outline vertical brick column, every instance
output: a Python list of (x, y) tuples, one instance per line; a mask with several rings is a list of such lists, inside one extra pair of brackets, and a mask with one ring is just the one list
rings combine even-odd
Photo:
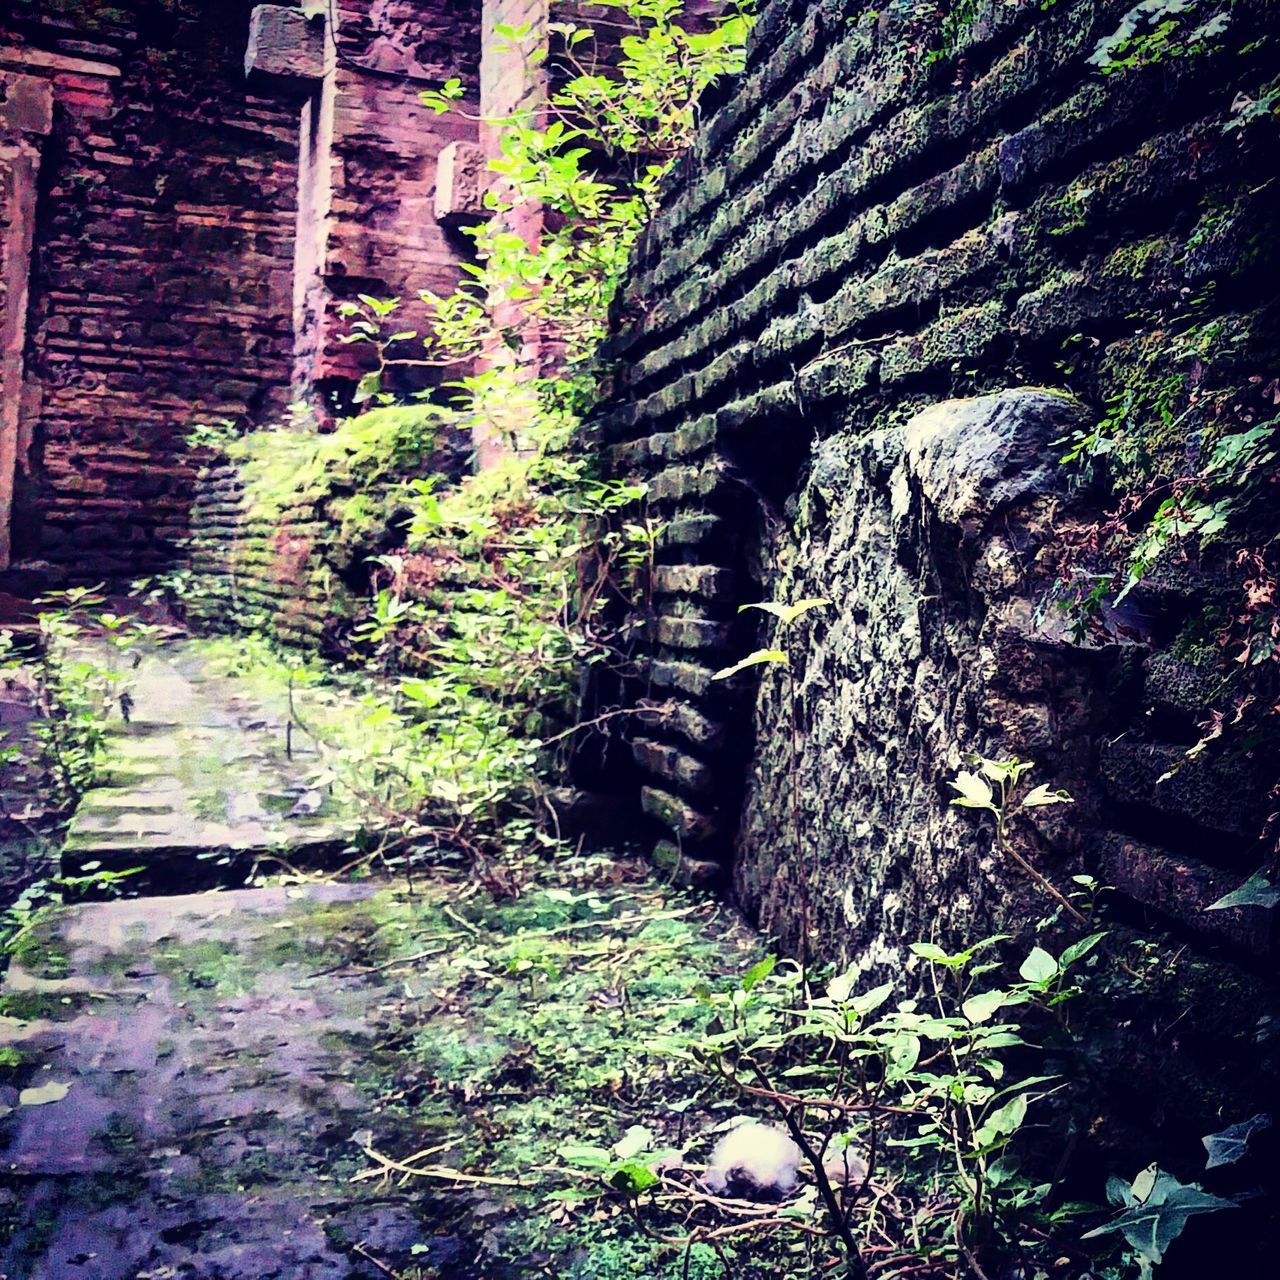
[[(298, 213), (294, 289), (295, 350), (293, 392), (326, 416), (349, 409), (351, 392), (370, 363), (370, 348), (341, 341), (351, 328), (340, 312), (343, 303), (360, 294), (402, 299), (396, 327), (422, 331), (427, 317), (417, 297), (422, 290), (451, 293), (469, 246), (455, 231), (452, 205), (437, 200), (442, 155), (451, 174), (461, 147), (475, 143), (480, 0), (462, 4), (431, 0), (333, 0), (326, 13), (311, 18), (280, 4), (256, 9), (247, 62), (254, 80), (300, 98)], [(468, 105), (461, 112), (438, 116), (420, 102), (420, 93), (456, 76), (466, 85)], [(414, 344), (404, 343), (395, 354), (414, 357)], [(451, 381), (459, 372), (449, 369), (434, 381)], [(425, 370), (418, 381), (433, 382)]]
[(0, 71), (0, 571), (10, 565), (12, 515), (15, 479), (29, 444), (22, 417), (29, 267), (32, 246), (41, 144), (52, 124), (52, 94), (47, 81)]

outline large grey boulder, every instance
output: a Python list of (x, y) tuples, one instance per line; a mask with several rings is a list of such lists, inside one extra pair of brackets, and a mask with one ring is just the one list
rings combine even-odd
[(1039, 388), (1022, 388), (966, 399), (947, 401), (928, 407), (909, 421), (904, 432), (904, 461), (907, 473), (940, 522), (961, 528), (964, 542), (976, 540), (999, 512), (1027, 499), (1062, 488), (1066, 477), (1060, 462), (1064, 450), (1063, 439), (1088, 422), (1088, 409), (1067, 393)]

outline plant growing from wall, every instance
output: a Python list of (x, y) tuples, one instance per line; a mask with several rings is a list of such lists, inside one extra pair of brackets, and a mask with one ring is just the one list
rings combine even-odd
[(1022, 785), (1022, 778), (1034, 768), (1034, 763), (1013, 758), (1004, 762), (973, 756), (970, 769), (960, 772), (950, 786), (957, 793), (950, 803), (956, 806), (990, 814), (994, 821), (995, 845), (998, 853), (1021, 869), (1068, 914), (1082, 924), (1087, 922), (1083, 913), (1020, 852), (1011, 837), (1011, 824), (1030, 810), (1073, 803), (1072, 797), (1065, 791), (1040, 784), (1028, 789)]
[(1228, 29), (1230, 0), (1139, 0), (1124, 15), (1116, 30), (1100, 41), (1089, 60), (1104, 76), (1151, 66), (1174, 59), (1200, 56), (1219, 47), (1219, 37)]
[[(491, 166), (499, 177), (485, 197), (489, 220), (472, 231), (477, 261), (463, 285), (451, 296), (423, 295), (434, 317), (426, 342), (429, 357), (456, 362), (488, 357), (499, 374), (519, 364), (495, 359), (500, 352), (517, 352), (534, 326), (562, 352), (562, 367), (539, 398), (581, 408), (595, 380), (585, 367), (606, 331), (609, 307), (617, 292), (633, 245), (657, 208), (664, 178), (696, 136), (699, 99), (710, 85), (741, 70), (752, 5), (734, 0), (706, 31), (685, 27), (683, 0), (605, 0), (626, 29), (614, 57), (599, 52), (593, 29), (573, 22), (550, 24), (550, 47), (539, 44), (544, 35), (528, 26), (499, 28), (498, 34), (531, 70), (545, 62), (562, 70), (546, 97), (508, 118), (488, 123), (497, 130), (499, 155)], [(438, 113), (454, 109), (462, 87), (455, 81), (422, 97)], [(516, 231), (530, 216), (540, 225), (535, 238)], [(466, 388), (473, 399), (483, 400), (488, 389), (477, 383)]]
[[(290, 432), (264, 448), (254, 438), (225, 442), (224, 453), (242, 459), (254, 512), (279, 513), (311, 489), (346, 543), (364, 545), (369, 584), (365, 614), (345, 636), (349, 653), (392, 683), (371, 708), (372, 728), (344, 757), (362, 777), (385, 780), (376, 805), (405, 819), (404, 830), (453, 830), (455, 843), (475, 849), (517, 812), (522, 823), (538, 808), (536, 775), (563, 749), (577, 671), (598, 664), (626, 665), (611, 622), (620, 598), (646, 595), (662, 522), (625, 515), (644, 495), (644, 487), (600, 479), (579, 428), (602, 370), (590, 365), (632, 246), (655, 206), (663, 177), (695, 134), (698, 96), (715, 80), (740, 70), (749, 21), (745, 4), (701, 30), (685, 29), (680, 0), (609, 0), (627, 30), (607, 70), (600, 65), (589, 28), (553, 22), (551, 50), (538, 50), (532, 28), (503, 28), (498, 35), (531, 66), (550, 56), (558, 68), (545, 102), (510, 119), (490, 122), (500, 146), (487, 223), (472, 230), (477, 258), (454, 295), (423, 294), (431, 319), (425, 335), (404, 327), (399, 300), (360, 296), (345, 304), (350, 342), (368, 350), (373, 365), (356, 392), (360, 403), (379, 406), (320, 438), (305, 459)], [(436, 414), (435, 428), (503, 446), (499, 464), (460, 481), (433, 474), (422, 455), (387, 447), (415, 431), (374, 433), (374, 422), (424, 411)], [(390, 383), (396, 368), (425, 364), (461, 370), (450, 409), (394, 406)], [(423, 96), (439, 112), (459, 110), (462, 86), (455, 80)], [(555, 365), (525, 360), (524, 338), (535, 331)], [(328, 497), (335, 464), (349, 473), (353, 497)], [(357, 519), (382, 535), (353, 539), (347, 526)], [(535, 214), (538, 236), (514, 233)]]

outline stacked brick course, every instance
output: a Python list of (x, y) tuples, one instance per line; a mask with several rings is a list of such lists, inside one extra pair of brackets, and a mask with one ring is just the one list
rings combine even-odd
[[(748, 67), (674, 177), (665, 209), (643, 239), (616, 322), (613, 387), (599, 422), (616, 475), (647, 481), (651, 514), (665, 522), (639, 696), (673, 698), (679, 713), (635, 736), (637, 785), (654, 825), (659, 859), (698, 880), (731, 877), (747, 910), (796, 945), (801, 879), (828, 953), (872, 967), (910, 964), (902, 944), (937, 929), (960, 936), (1034, 917), (1017, 879), (988, 858), (989, 838), (945, 805), (963, 751), (1033, 756), (1041, 779), (1077, 792), (1071, 821), (1045, 822), (1030, 850), (1057, 876), (1088, 870), (1123, 890), (1132, 920), (1228, 958), (1211, 981), (1241, 993), (1229, 1037), (1244, 1051), (1252, 1021), (1241, 1012), (1275, 934), (1266, 913), (1204, 911), (1255, 866), (1275, 761), (1183, 762), (1213, 695), (1170, 643), (1208, 602), (1238, 593), (1228, 555), (1197, 574), (1153, 576), (1103, 640), (1077, 644), (1038, 610), (1062, 557), (1052, 550), (1101, 514), (1056, 465), (1063, 448), (1044, 446), (1058, 488), (978, 531), (950, 523), (929, 496), (929, 478), (903, 449), (903, 423), (947, 397), (1029, 385), (1070, 386), (1096, 423), (1111, 397), (1160, 370), (1143, 362), (1184, 316), (1232, 335), (1227, 354), (1193, 376), (1239, 389), (1243, 404), (1280, 366), (1272, 255), (1277, 211), (1275, 121), (1241, 131), (1232, 122), (1273, 76), (1276, 7), (1265, 0), (1240, 0), (1222, 40), (1136, 70), (1103, 76), (1090, 58), (1131, 7), (1125, 0), (974, 5), (972, 16), (921, 25), (915, 5), (884, 5), (858, 14), (844, 4), (771, 0), (754, 32)], [(789, 696), (784, 676), (766, 672), (760, 697), (711, 675), (772, 636), (737, 617), (744, 601), (830, 596), (832, 608), (805, 621), (795, 649), (806, 857), (796, 854), (790, 814)], [(1194, 453), (1197, 443), (1152, 433), (1151, 449)]]
[(183, 533), (194, 471), (185, 458), (184, 435), (198, 419), (265, 417), (283, 405), (288, 380), (295, 171), (293, 112), (247, 92), (239, 69), (248, 4), (152, 6), (138, 5), (17, 5), (0, 33), (0, 66), (51, 83), (53, 124), (44, 146), (28, 321), (24, 434), (30, 447), (20, 459), (13, 529), (14, 557), (84, 577), (145, 572), (169, 561)]

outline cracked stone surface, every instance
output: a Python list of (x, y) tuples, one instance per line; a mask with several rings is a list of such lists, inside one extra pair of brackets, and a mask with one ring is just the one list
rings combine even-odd
[(36, 972), (15, 961), (5, 982), (6, 1006), (26, 1015), (0, 1021), (0, 1047), (24, 1064), (0, 1086), (0, 1211), (10, 1238), (0, 1249), (0, 1275), (10, 1280), (271, 1280), (329, 1280), (385, 1274), (359, 1248), (390, 1266), (423, 1259), (412, 1247), (432, 1235), (418, 1219), (418, 1190), (366, 1189), (349, 1178), (366, 1163), (354, 1140), (369, 1114), (369, 1033), (391, 989), (379, 976), (336, 973), (369, 943), (378, 896), (368, 887), (325, 885), (298, 889), (268, 888), (99, 903), (65, 908), (40, 930)]

